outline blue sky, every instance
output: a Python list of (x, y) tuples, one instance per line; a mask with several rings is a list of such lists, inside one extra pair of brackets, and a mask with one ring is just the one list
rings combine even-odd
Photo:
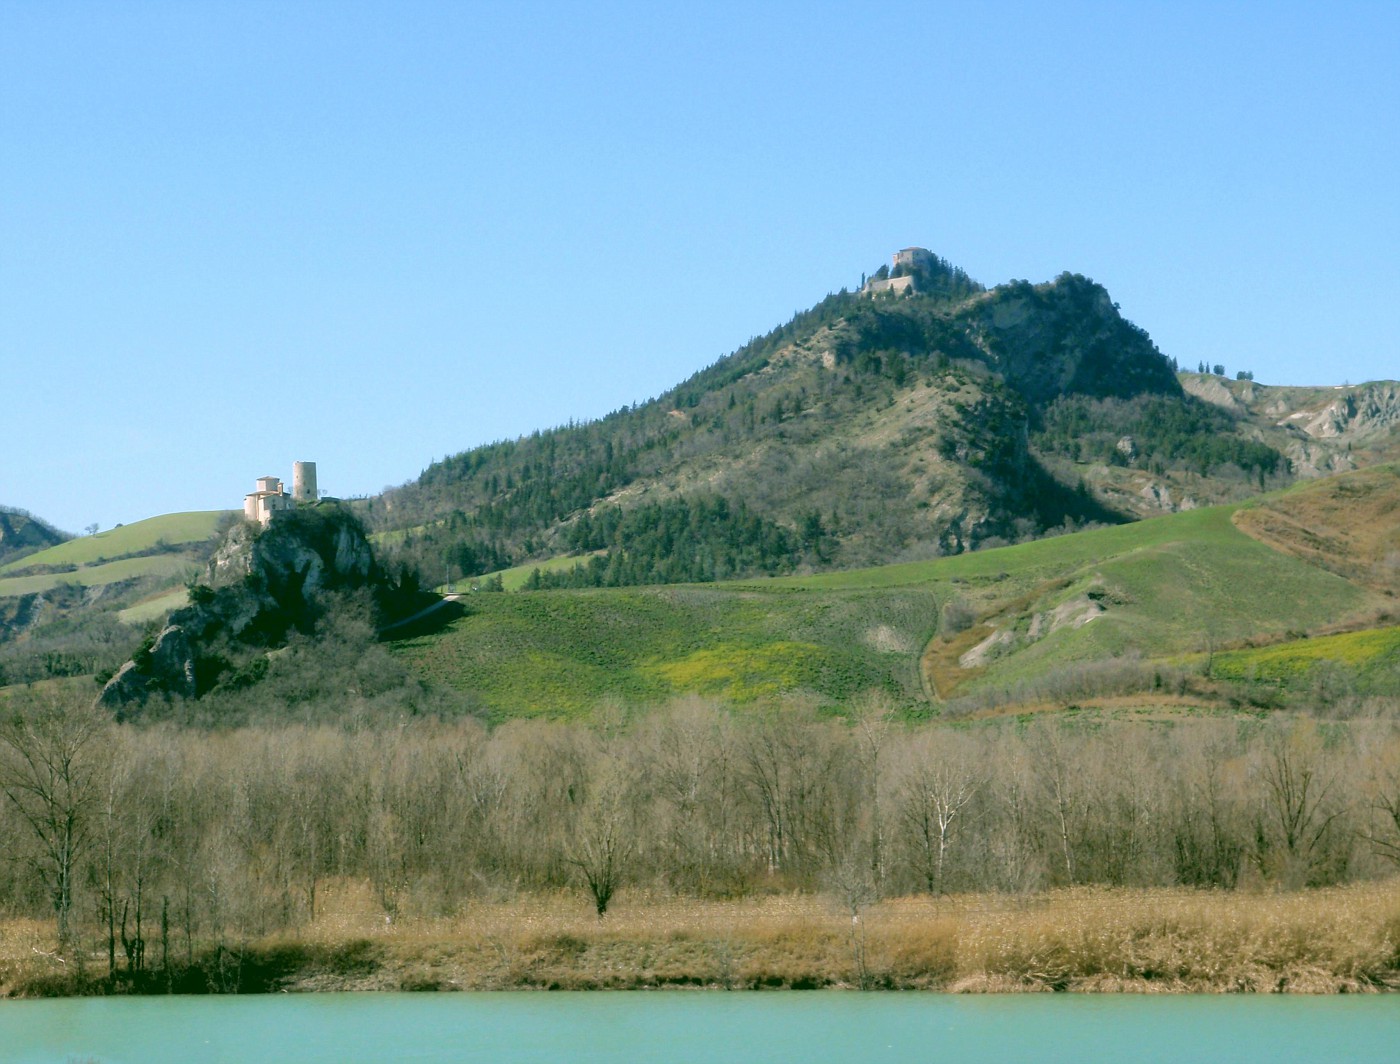
[(1075, 271), (1097, 279), (1170, 356), (1252, 370), (1263, 383), (1331, 383), (1400, 376), (1400, 4), (959, 4), (757, 3), (693, 5), (578, 3), (0, 3), (0, 383), (5, 393), (0, 498), (74, 531), (176, 510), (237, 506), (256, 476), (315, 459), (324, 491), (359, 495), (413, 478), (434, 458), (649, 398), (914, 244), (930, 247), (987, 284)]

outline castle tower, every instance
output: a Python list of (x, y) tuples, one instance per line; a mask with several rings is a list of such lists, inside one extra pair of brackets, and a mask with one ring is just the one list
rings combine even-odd
[(896, 252), (893, 257), (893, 266), (897, 268), (901, 266), (911, 269), (925, 270), (932, 267), (934, 256), (928, 249), (917, 247), (909, 247)]
[(293, 476), (292, 499), (298, 502), (316, 502), (318, 497), (315, 462), (303, 461), (296, 461), (293, 467)]

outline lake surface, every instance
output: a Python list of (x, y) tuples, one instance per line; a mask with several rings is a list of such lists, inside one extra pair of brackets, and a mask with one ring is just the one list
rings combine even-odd
[(1400, 996), (1330, 997), (1151, 996), (951, 996), (931, 994), (655, 992), (344, 994), (185, 998), (80, 999), (0, 1002), (0, 1061), (129, 1064), (205, 1062), (301, 1064), (377, 1062), (672, 1062), (676, 1064), (917, 1062), (1222, 1061), (1241, 1062), (1382, 1061), (1400, 1058)]

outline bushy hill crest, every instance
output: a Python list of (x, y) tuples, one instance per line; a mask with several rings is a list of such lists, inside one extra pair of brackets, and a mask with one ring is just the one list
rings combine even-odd
[(1183, 394), (1172, 365), (1156, 348), (1146, 331), (1123, 318), (1105, 288), (1080, 275), (1063, 273), (1051, 284), (1033, 285), (1024, 280), (1002, 285), (965, 305), (954, 316), (982, 350), (988, 366), (1033, 406), (1040, 407), (1062, 396), (1130, 398), (1141, 395), (1162, 395), (1178, 398)]

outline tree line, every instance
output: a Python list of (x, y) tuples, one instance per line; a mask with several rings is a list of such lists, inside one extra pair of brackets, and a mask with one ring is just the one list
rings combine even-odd
[[(1160, 475), (1167, 470), (1188, 470), (1203, 476), (1231, 464), (1260, 482), (1261, 491), (1266, 479), (1290, 473), (1289, 460), (1272, 446), (1239, 435), (1237, 419), (1228, 412), (1189, 395), (1171, 398), (1143, 394), (1129, 399), (1067, 395), (1055, 399), (1040, 412), (1032, 441), (1041, 452), (1063, 455), (1076, 462), (1099, 462), (1115, 465), (1138, 465)], [(1132, 439), (1131, 453), (1121, 444), (1126, 436)]]
[(526, 585), (527, 590), (574, 587), (611, 587), (690, 582), (708, 582), (755, 574), (774, 575), (793, 571), (802, 561), (826, 561), (827, 534), (820, 513), (809, 511), (795, 532), (753, 513), (742, 500), (734, 503), (723, 497), (679, 497), (626, 510), (611, 505), (581, 516), (567, 529), (566, 544), (572, 552), (592, 555), (571, 569), (544, 572), (535, 569)]
[(448, 914), (474, 898), (537, 891), (578, 890), (603, 916), (617, 891), (631, 887), (698, 897), (734, 897), (773, 891), (824, 891), (859, 898), (966, 891), (1030, 891), (1072, 884), (1304, 887), (1393, 874), (1400, 857), (1400, 729), (1393, 715), (1325, 724), (1312, 719), (1184, 718), (1167, 725), (1046, 719), (960, 727), (896, 723), (875, 695), (836, 719), (792, 701), (740, 714), (695, 697), (637, 716), (600, 714), (591, 724), (520, 719), (489, 730), (472, 719), (399, 721), (396, 726), (264, 726), (216, 730), (115, 724), (76, 699), (37, 689), (17, 692), (5, 703), (0, 740), (0, 914), (56, 918), (63, 947), (100, 952), (114, 974), (189, 955), (224, 936), (253, 936), (315, 922), (320, 891), (341, 880), (369, 883), (385, 916)]

